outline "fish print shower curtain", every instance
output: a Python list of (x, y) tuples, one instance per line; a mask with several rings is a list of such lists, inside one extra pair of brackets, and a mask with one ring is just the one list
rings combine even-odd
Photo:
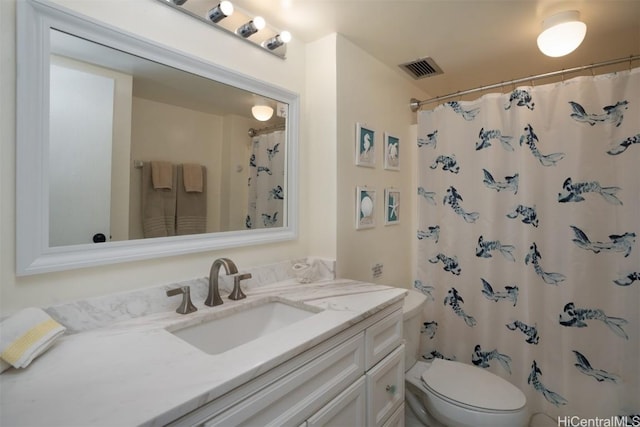
[(277, 131), (252, 137), (252, 150), (249, 162), (250, 170), (249, 174), (248, 211), (245, 223), (247, 229), (252, 229), (274, 227), (281, 227), (283, 223), (284, 179), (284, 165), (285, 161), (284, 148), (284, 141), (285, 135), (284, 131)]
[(428, 296), (428, 319), (422, 331), (423, 359), (446, 358), (482, 367), (512, 382), (525, 393), (531, 414), (545, 414), (556, 421), (558, 416), (611, 417), (640, 414), (640, 253), (637, 240), (640, 229), (640, 68), (594, 77), (579, 77), (556, 84), (515, 88), (510, 94), (490, 93), (473, 102), (450, 102), (431, 110), (418, 113), (418, 262), (414, 286)]

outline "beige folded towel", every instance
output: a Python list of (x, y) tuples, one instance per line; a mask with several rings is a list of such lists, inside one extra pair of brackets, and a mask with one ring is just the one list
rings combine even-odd
[(186, 192), (203, 192), (203, 166), (198, 164), (186, 163), (183, 166), (183, 175), (184, 187)]
[(173, 188), (173, 166), (170, 162), (162, 161), (152, 161), (151, 164), (152, 176), (153, 188), (157, 190), (158, 189), (169, 189), (169, 190)]
[(16, 368), (25, 368), (37, 357), (43, 353), (52, 345), (55, 340), (65, 332), (66, 328), (62, 326), (41, 309), (37, 308), (26, 308), (4, 320), (0, 325), (0, 358)]
[(207, 196), (206, 173), (206, 167), (200, 166), (202, 177), (202, 192), (187, 192), (184, 180), (183, 166), (179, 164), (177, 173), (178, 177), (177, 184), (176, 207), (176, 235), (198, 234), (206, 232), (207, 210)]

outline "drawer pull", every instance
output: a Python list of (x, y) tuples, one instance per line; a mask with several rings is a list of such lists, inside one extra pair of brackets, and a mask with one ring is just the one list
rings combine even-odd
[(396, 391), (396, 386), (394, 385), (387, 385), (385, 389), (388, 392), (392, 395), (395, 395)]

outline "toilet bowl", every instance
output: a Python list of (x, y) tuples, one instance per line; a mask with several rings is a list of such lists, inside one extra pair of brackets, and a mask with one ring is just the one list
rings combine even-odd
[(422, 424), (431, 427), (447, 426), (452, 427), (525, 427), (528, 422), (528, 414), (526, 406), (526, 398), (521, 390), (502, 378), (483, 369), (464, 363), (439, 359), (429, 362), (417, 360), (420, 353), (420, 327), (424, 321), (423, 316), (426, 298), (422, 293), (411, 290), (405, 299), (403, 313), (404, 317), (405, 359), (405, 393), (407, 405)]

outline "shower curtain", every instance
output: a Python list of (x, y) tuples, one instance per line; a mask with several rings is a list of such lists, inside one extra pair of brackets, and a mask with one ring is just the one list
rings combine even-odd
[(429, 297), (427, 320), (422, 330), (423, 359), (447, 358), (484, 368), (510, 381), (525, 393), (531, 413), (545, 414), (557, 422), (559, 417), (599, 418), (636, 415), (636, 425), (640, 425), (640, 251), (637, 240), (640, 229), (640, 68), (623, 72), (591, 77), (579, 77), (556, 84), (514, 88), (509, 94), (490, 93), (473, 102), (451, 102), (418, 114), (418, 191), (417, 270), (414, 286)]
[(249, 161), (248, 198), (248, 211), (245, 223), (247, 229), (278, 227), (283, 226), (284, 176), (284, 166), (285, 160), (284, 147), (285, 135), (284, 131), (276, 131), (270, 133), (258, 135), (252, 138), (252, 149)]

